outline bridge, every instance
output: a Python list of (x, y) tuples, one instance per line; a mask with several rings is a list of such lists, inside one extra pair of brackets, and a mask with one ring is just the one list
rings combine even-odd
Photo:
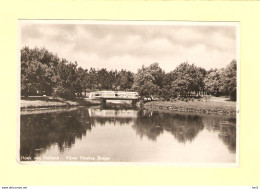
[(103, 106), (105, 106), (108, 99), (109, 100), (125, 100), (132, 101), (132, 106), (136, 106), (136, 104), (139, 100), (139, 96), (137, 92), (133, 92), (117, 91), (98, 91), (94, 92), (90, 95), (92, 99), (100, 99), (102, 107)]

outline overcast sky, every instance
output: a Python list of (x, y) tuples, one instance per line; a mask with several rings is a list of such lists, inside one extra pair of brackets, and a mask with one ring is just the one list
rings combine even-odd
[(226, 67), (233, 59), (236, 59), (236, 26), (198, 25), (166, 25), (136, 25), (130, 24), (124, 25), (112, 24), (61, 24), (39, 23), (24, 23), (21, 24), (21, 47), (28, 46), (31, 48), (38, 47), (43, 47), (63, 58), (73, 62), (77, 61), (78, 65), (84, 68), (88, 68), (92, 67), (97, 68), (118, 69), (116, 70), (126, 69), (135, 72), (143, 65), (147, 66), (154, 62), (158, 62), (161, 68), (167, 72), (171, 71), (182, 62), (186, 62), (193, 63), (206, 69)]

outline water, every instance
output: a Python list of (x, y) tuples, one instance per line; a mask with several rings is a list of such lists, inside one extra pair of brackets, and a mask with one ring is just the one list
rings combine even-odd
[(94, 162), (98, 161), (113, 162), (160, 162), (183, 163), (234, 163), (236, 158), (236, 121), (235, 117), (231, 117), (215, 115), (202, 115), (142, 110), (124, 109), (102, 109), (99, 107), (82, 107), (71, 109), (63, 109), (41, 110), (21, 113), (20, 136), (20, 161), (87, 161)]

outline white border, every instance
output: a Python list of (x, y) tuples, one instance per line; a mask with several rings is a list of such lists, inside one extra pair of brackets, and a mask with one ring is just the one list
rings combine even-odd
[[(43, 189), (47, 188), (54, 189), (75, 189), (73, 188), (80, 189), (122, 189), (162, 189), (160, 188), (167, 189), (195, 189), (219, 189), (219, 188), (226, 189), (245, 189), (254, 188), (251, 186), (4, 186), (2, 187), (6, 187), (9, 189), (14, 189), (19, 188), (24, 189), (22, 188), (31, 189), (29, 188)], [(256, 186), (255, 188), (257, 188)]]
[[(28, 19), (18, 19), (18, 26), (17, 55), (17, 80), (18, 84), (17, 91), (17, 122), (16, 143), (17, 147), (16, 152), (16, 163), (24, 165), (77, 165), (100, 166), (158, 166), (163, 167), (167, 166), (182, 167), (218, 167), (222, 168), (233, 167), (239, 168), (239, 136), (240, 100), (240, 22), (236, 21), (226, 21), (222, 22), (214, 21), (206, 22), (208, 21), (165, 21), (155, 20), (157, 21), (149, 20), (146, 21), (142, 20), (135, 21), (133, 20), (53, 20), (43, 19), (45, 20), (37, 19), (32, 20)], [(193, 26), (236, 26), (236, 47), (237, 75), (237, 93), (236, 112), (237, 110), (236, 119), (236, 161), (233, 163), (190, 163), (148, 162), (96, 162), (74, 161), (20, 161), (20, 113), (21, 85), (20, 81), (21, 77), (20, 59), (21, 55), (20, 49), (21, 45), (21, 25), (24, 23), (47, 24), (72, 24), (107, 25), (160, 25)]]
[(236, 163), (238, 167), (239, 165), (239, 156), (240, 152), (239, 147), (240, 143), (239, 139), (240, 121), (240, 101), (241, 103), (240, 94), (240, 74), (241, 76), (240, 69), (240, 22), (237, 22), (236, 31), (236, 52), (237, 70), (236, 76), (237, 78), (237, 91), (236, 108)]
[(20, 158), (20, 120), (21, 102), (21, 60), (21, 50), (20, 46), (21, 42), (21, 21), (18, 20), (17, 26), (18, 24), (17, 41), (17, 65), (18, 63), (17, 70), (17, 90), (17, 112), (16, 110), (17, 114), (16, 119), (17, 123), (16, 130), (17, 128), (16, 135), (16, 161), (17, 163), (21, 163)]
[(194, 21), (182, 20), (178, 21), (170, 20), (107, 20), (103, 19), (89, 20), (79, 20), (81, 19), (75, 20), (66, 20), (60, 19), (62, 20), (42, 19), (19, 19), (18, 22), (20, 23), (20, 27), (23, 23), (45, 24), (76, 24), (101, 25), (99, 24), (106, 25), (159, 25), (180, 26), (235, 26), (239, 26), (239, 21)]

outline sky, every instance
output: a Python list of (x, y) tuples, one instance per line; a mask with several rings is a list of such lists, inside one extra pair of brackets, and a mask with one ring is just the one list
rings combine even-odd
[(78, 65), (85, 69), (94, 68), (100, 69), (105, 68), (108, 70), (118, 70), (125, 69), (136, 73), (138, 69), (143, 66), (148, 66), (153, 63), (157, 62), (162, 69), (167, 72), (173, 71), (178, 65), (184, 62), (193, 63), (208, 70), (212, 68), (224, 68), (234, 59), (236, 59), (236, 27), (232, 25), (203, 24), (197, 25), (187, 23), (181, 24), (174, 22), (171, 24), (139, 22), (119, 22), (111, 22), (97, 24), (89, 23), (43, 23), (39, 22), (21, 22), (21, 38), (20, 43), (21, 47), (28, 46), (32, 48), (36, 47), (40, 48), (44, 47), (58, 56), (72, 62), (76, 61)]

